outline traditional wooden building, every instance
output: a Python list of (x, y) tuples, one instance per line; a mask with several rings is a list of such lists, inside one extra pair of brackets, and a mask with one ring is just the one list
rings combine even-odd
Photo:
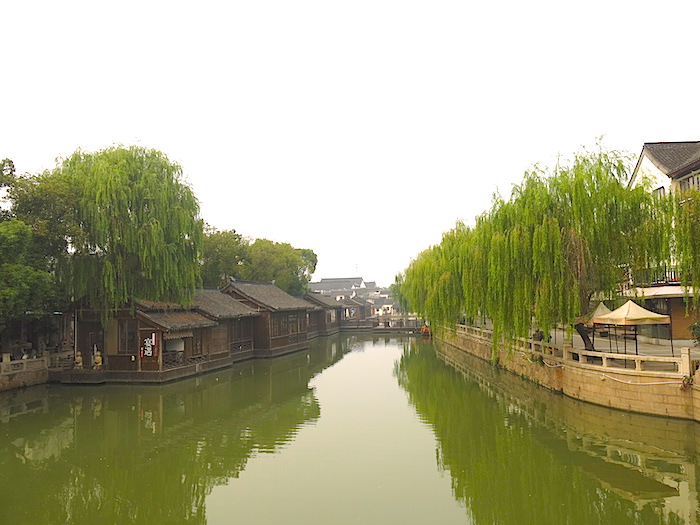
[(224, 356), (229, 354), (235, 362), (253, 357), (254, 343), (254, 326), (255, 318), (260, 317), (260, 313), (233, 298), (232, 296), (215, 289), (207, 290), (196, 290), (193, 303), (195, 309), (209, 318), (214, 320), (218, 323), (209, 329), (209, 344), (212, 350), (212, 355)]
[(255, 346), (254, 355), (260, 357), (273, 357), (308, 347), (307, 320), (308, 303), (298, 298), (293, 297), (271, 283), (243, 281), (233, 281), (221, 290), (237, 300), (260, 313), (260, 317), (256, 318), (254, 332)]
[[(222, 356), (219, 348), (211, 346), (211, 329), (217, 325), (217, 321), (190, 308), (175, 304), (138, 301), (135, 320), (120, 320), (120, 330), (127, 330), (126, 325), (132, 323), (138, 327), (138, 336), (137, 343), (140, 360), (140, 371), (161, 371), (220, 359)], [(114, 359), (108, 354), (108, 369), (112, 370)], [(128, 349), (133, 352), (134, 347), (132, 342)], [(127, 335), (126, 340), (134, 339)]]
[(105, 329), (94, 312), (84, 311), (77, 312), (77, 327), (75, 360), (71, 370), (63, 372), (57, 379), (63, 382), (114, 382), (125, 381), (148, 382), (163, 382), (227, 366), (234, 362), (253, 357), (254, 340), (253, 319), (261, 314), (216, 290), (197, 290), (192, 305), (186, 307), (178, 304), (140, 300), (135, 301), (133, 309), (121, 309)]
[(308, 330), (309, 338), (319, 336), (325, 336), (334, 334), (340, 332), (340, 322), (343, 306), (333, 298), (322, 295), (318, 293), (307, 293), (303, 298), (310, 304), (312, 308), (308, 313)]
[(358, 298), (352, 299), (345, 299), (340, 302), (342, 309), (341, 324), (341, 328), (354, 329), (363, 329), (361, 330), (371, 329), (374, 325), (375, 320), (371, 317), (371, 305), (365, 300)]

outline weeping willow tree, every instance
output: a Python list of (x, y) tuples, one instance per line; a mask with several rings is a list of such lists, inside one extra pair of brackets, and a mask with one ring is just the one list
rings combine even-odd
[(498, 339), (527, 336), (534, 323), (547, 334), (559, 323), (570, 325), (587, 312), (593, 295), (612, 296), (630, 279), (630, 269), (668, 263), (675, 259), (689, 277), (688, 286), (695, 285), (691, 280), (700, 278), (700, 254), (699, 210), (696, 199), (672, 197), (665, 200), (653, 196), (643, 187), (628, 189), (626, 171), (628, 159), (618, 152), (582, 150), (569, 165), (557, 165), (550, 175), (537, 167), (526, 174), (521, 184), (515, 187), (509, 200), (496, 198), (490, 210), (478, 217), (472, 228), (460, 224), (444, 236), (441, 243), (420, 253), (404, 272), (401, 292), (413, 310), (443, 324), (454, 324), (460, 313), (471, 319), (488, 318), (493, 321), (495, 334)]
[(67, 268), (64, 274), (74, 299), (87, 302), (88, 306), (99, 311), (104, 321), (110, 318), (114, 311), (136, 298), (188, 303), (199, 281), (202, 237), (202, 222), (199, 216), (199, 204), (190, 187), (184, 182), (181, 168), (158, 151), (141, 147), (114, 147), (94, 153), (78, 151), (66, 159), (53, 171), (36, 178), (34, 188), (25, 183), (25, 194), (17, 196), (20, 200), (40, 191), (40, 186), (50, 183), (67, 189), (72, 199), (63, 203), (70, 208), (71, 226), (65, 230), (70, 233), (67, 243), (70, 255), (66, 259)]
[[(700, 311), (700, 190), (690, 190), (689, 191), (673, 193), (667, 200), (666, 206), (671, 210), (672, 223), (671, 250), (670, 262), (675, 265), (680, 276), (680, 281), (687, 292), (693, 290), (694, 294), (689, 294), (687, 305), (691, 311), (697, 315)], [(661, 260), (661, 264), (667, 263), (665, 260)]]

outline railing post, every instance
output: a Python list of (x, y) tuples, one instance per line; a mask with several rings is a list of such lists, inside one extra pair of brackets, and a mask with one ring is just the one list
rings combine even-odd
[(642, 362), (640, 358), (635, 358), (635, 370), (638, 371), (642, 371)]
[(687, 347), (682, 347), (681, 350), (681, 355), (680, 368), (679, 372), (684, 376), (691, 376), (691, 370), (690, 349)]

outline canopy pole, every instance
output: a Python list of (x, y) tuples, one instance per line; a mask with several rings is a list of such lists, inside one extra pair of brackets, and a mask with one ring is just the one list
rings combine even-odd
[(674, 352), (673, 342), (672, 325), (672, 318), (669, 314), (669, 331), (670, 343), (671, 347), (672, 357), (675, 357)]

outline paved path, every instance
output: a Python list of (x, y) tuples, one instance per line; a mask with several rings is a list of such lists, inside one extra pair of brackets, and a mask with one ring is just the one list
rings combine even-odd
[[(621, 336), (617, 338), (613, 337), (601, 337), (599, 333), (596, 333), (595, 342), (595, 349), (602, 352), (625, 353), (625, 340)], [(671, 356), (671, 347), (667, 341), (665, 345), (638, 341), (638, 351), (640, 355), (647, 355), (669, 357)], [(680, 356), (680, 348), (685, 347), (690, 347), (691, 358), (696, 359), (700, 359), (700, 347), (696, 346), (694, 341), (673, 341), (673, 351), (676, 357)], [(573, 348), (584, 349), (584, 344), (578, 333), (574, 332), (573, 337)], [(635, 341), (629, 338), (626, 342), (626, 354), (635, 354)], [(561, 343), (564, 339), (564, 332), (557, 329), (553, 335), (552, 342)]]

